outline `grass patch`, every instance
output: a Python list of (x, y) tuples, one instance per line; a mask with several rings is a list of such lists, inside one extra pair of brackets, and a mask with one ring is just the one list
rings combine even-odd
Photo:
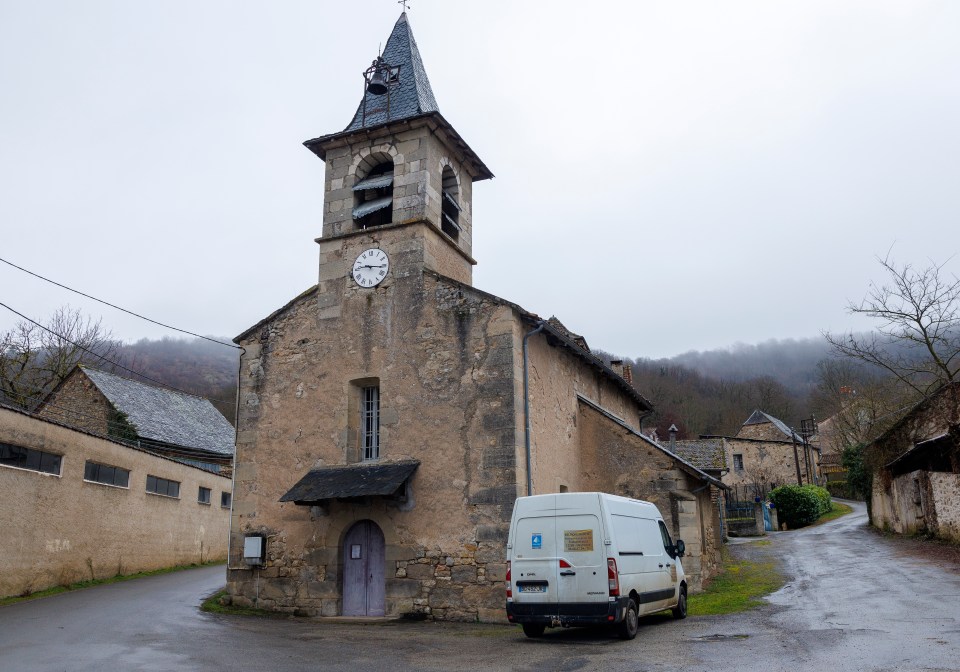
[(221, 564), (225, 564), (222, 560), (203, 563), (195, 563), (124, 575), (117, 575), (109, 578), (80, 581), (65, 585), (57, 586), (23, 595), (0, 598), (0, 606), (5, 606), (11, 604), (37, 599), (96, 586), (116, 583), (141, 578), (171, 573), (184, 570)]
[(691, 616), (728, 614), (746, 611), (762, 604), (761, 598), (779, 589), (784, 583), (784, 578), (777, 570), (774, 561), (733, 560), (727, 549), (723, 549), (724, 568), (720, 574), (712, 580), (705, 592), (688, 596), (688, 609)]
[(289, 614), (249, 607), (243, 607), (231, 605), (225, 605), (221, 603), (221, 599), (227, 594), (225, 589), (221, 589), (205, 599), (200, 606), (201, 610), (210, 613), (230, 615), (256, 616), (278, 618), (278, 617), (285, 618), (292, 616)]
[(835, 502), (831, 502), (831, 511), (825, 514), (818, 519), (815, 524), (821, 524), (833, 520), (842, 516), (853, 512), (853, 508), (845, 504)]

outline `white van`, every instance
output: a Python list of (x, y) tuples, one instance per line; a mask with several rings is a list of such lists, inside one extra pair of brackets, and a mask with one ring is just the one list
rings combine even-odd
[(514, 508), (507, 546), (506, 606), (508, 621), (521, 624), (527, 637), (540, 637), (547, 627), (595, 624), (608, 624), (616, 628), (622, 638), (631, 639), (637, 635), (639, 615), (671, 608), (675, 618), (686, 618), (687, 585), (681, 562), (685, 547), (683, 540), (672, 541), (658, 509), (652, 503), (596, 492), (541, 495), (517, 498)]

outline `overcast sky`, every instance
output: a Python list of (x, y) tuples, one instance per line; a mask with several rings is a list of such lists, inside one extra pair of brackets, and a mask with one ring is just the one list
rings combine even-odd
[[(497, 176), (474, 188), (474, 285), (547, 317), (555, 315), (595, 347), (630, 357), (652, 357), (870, 326), (847, 316), (845, 306), (881, 275), (877, 255), (920, 265), (946, 262), (949, 272), (960, 275), (960, 2), (947, 1), (559, 2), (413, 0), (409, 18), (441, 111)], [(324, 165), (300, 143), (346, 127), (363, 93), (361, 74), (386, 40), (401, 9), (391, 0), (273, 2), (0, 0), (0, 257), (90, 294), (191, 331), (233, 337), (316, 282), (322, 215)], [(123, 340), (174, 334), (62, 291), (0, 263), (0, 302), (41, 321), (63, 303), (99, 316)], [(0, 328), (12, 327), (17, 317), (0, 308)]]

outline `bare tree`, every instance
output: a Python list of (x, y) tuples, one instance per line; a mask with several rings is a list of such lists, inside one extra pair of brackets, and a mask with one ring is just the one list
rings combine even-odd
[(911, 390), (906, 390), (895, 377), (888, 375), (878, 375), (863, 363), (847, 358), (825, 359), (818, 363), (818, 386), (811, 396), (816, 415), (825, 419), (820, 428), (821, 447), (829, 453), (840, 453), (844, 448), (866, 442), (879, 435), (893, 424), (911, 404), (916, 394)]
[(80, 311), (65, 306), (58, 309), (44, 325), (24, 320), (0, 336), (0, 396), (9, 402), (32, 410), (79, 362), (103, 367), (104, 360), (115, 359), (121, 345), (101, 324), (101, 320), (83, 316)]
[(849, 313), (865, 315), (880, 320), (877, 330), (867, 335), (847, 334), (841, 336), (826, 334), (827, 339), (837, 353), (865, 362), (888, 372), (919, 397), (925, 397), (942, 385), (956, 381), (960, 374), (960, 279), (947, 273), (942, 265), (933, 264), (925, 268), (916, 268), (909, 264), (898, 265), (887, 256), (879, 262), (888, 276), (885, 284), (872, 283), (867, 295), (860, 303), (851, 303), (848, 308)]

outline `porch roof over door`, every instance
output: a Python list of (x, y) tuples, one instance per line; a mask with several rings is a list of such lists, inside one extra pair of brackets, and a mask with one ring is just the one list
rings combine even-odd
[(391, 496), (399, 494), (404, 484), (413, 474), (420, 465), (418, 459), (385, 463), (375, 462), (332, 466), (316, 468), (309, 471), (285, 494), (280, 498), (280, 502), (291, 502), (308, 505), (315, 504), (326, 500), (378, 496)]

